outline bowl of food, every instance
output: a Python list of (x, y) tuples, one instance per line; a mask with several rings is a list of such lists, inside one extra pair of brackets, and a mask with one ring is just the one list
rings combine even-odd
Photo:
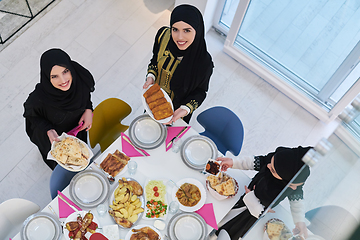
[(202, 171), (205, 173), (209, 174), (216, 175), (220, 172), (221, 168), (220, 166), (220, 162), (216, 161), (212, 159), (209, 159), (205, 166), (204, 170)]
[(216, 175), (209, 175), (206, 180), (206, 186), (211, 195), (218, 200), (222, 200), (234, 197), (237, 193), (239, 188), (238, 185), (237, 181), (229, 175), (223, 172), (220, 172)]
[(289, 240), (293, 239), (293, 235), (289, 228), (288, 228), (282, 220), (274, 218), (273, 218), (269, 220), (268, 220), (265, 225), (264, 228), (264, 235), (263, 240)]

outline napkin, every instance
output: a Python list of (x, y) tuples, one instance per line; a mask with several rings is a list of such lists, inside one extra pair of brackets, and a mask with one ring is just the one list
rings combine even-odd
[(204, 204), (204, 206), (195, 212), (197, 213), (201, 216), (202, 216), (206, 223), (215, 229), (218, 230), (218, 226), (217, 225), (213, 208), (213, 204), (211, 203), (207, 203), (209, 204)]
[(84, 122), (81, 122), (78, 126), (71, 130), (66, 134), (70, 135), (75, 136), (75, 138), (82, 126), (83, 126)]
[(93, 233), (90, 237), (89, 240), (110, 240), (103, 235), (103, 234), (96, 232), (97, 233)]
[[(58, 197), (59, 213), (59, 218), (66, 218), (75, 211), (69, 206), (63, 200)], [(72, 201), (59, 191), (58, 190), (58, 195), (61, 195), (65, 200), (76, 208), (80, 211), (83, 209), (79, 208), (76, 204), (75, 205)]]
[[(179, 133), (181, 132), (181, 130), (185, 127), (183, 126), (181, 127), (168, 127), (167, 130), (167, 136), (165, 142), (165, 146), (167, 146), (170, 141)], [(188, 127), (179, 137), (181, 138), (191, 127), (192, 126), (188, 126)], [(170, 144), (170, 146), (165, 150), (168, 151), (172, 146), (172, 144)]]
[[(121, 133), (122, 148), (122, 152), (124, 152), (127, 156), (132, 157), (145, 157), (139, 152), (140, 150), (135, 149), (134, 146), (133, 146), (124, 139), (123, 136), (127, 137), (130, 141), (130, 138), (126, 135), (123, 133)], [(147, 152), (143, 150), (144, 153), (148, 156), (150, 156)]]

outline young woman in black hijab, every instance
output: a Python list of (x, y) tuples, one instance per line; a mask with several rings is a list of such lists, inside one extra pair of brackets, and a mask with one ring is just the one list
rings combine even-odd
[(69, 131), (82, 123), (82, 127), (77, 137), (87, 143), (87, 131), (91, 128), (92, 120), (92, 112), (93, 108), (90, 93), (94, 91), (94, 87), (95, 83), (93, 77), (89, 71), (75, 61), (72, 61), (67, 53), (60, 49), (50, 49), (43, 53), (40, 60), (40, 83), (37, 84), (34, 91), (30, 94), (24, 105), (25, 110), (23, 115), (25, 118), (26, 131), (30, 139), (38, 148), (42, 156), (45, 163), (53, 170), (57, 164), (55, 161), (47, 160), (47, 155), (51, 147), (52, 141), (58, 141), (59, 134)]
[(210, 78), (212, 74), (214, 66), (210, 55), (207, 51), (204, 35), (205, 35), (203, 18), (199, 10), (193, 6), (184, 4), (176, 7), (171, 14), (170, 23), (171, 27), (163, 27), (159, 29), (156, 35), (153, 50), (153, 56), (148, 67), (147, 79), (143, 87), (144, 89), (154, 83), (159, 84), (162, 89), (166, 91), (169, 96), (172, 100), (175, 112), (173, 118), (169, 123), (175, 122), (177, 119), (181, 118), (188, 123), (194, 110), (199, 107), (204, 100), (208, 89)]
[[(221, 162), (222, 172), (230, 168), (245, 170), (254, 170), (258, 171), (248, 186), (245, 186), (245, 193), (235, 205), (233, 208), (247, 207), (244, 211), (223, 225), (219, 230), (215, 232), (217, 236), (221, 229), (225, 229), (232, 239), (237, 239), (245, 234), (257, 220), (263, 212), (275, 199), (304, 165), (302, 158), (311, 147), (300, 147), (294, 148), (278, 147), (275, 152), (272, 152), (264, 156), (240, 157), (236, 159), (221, 157), (216, 159)], [(290, 203), (293, 220), (295, 224), (295, 228), (299, 230), (301, 235), (307, 237), (307, 229), (305, 223), (305, 217), (302, 186), (310, 173), (309, 167), (305, 165), (301, 172), (274, 204), (273, 207), (282, 201), (287, 196)]]

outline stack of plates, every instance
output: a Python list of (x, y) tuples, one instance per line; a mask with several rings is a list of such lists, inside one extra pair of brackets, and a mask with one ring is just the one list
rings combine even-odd
[(104, 202), (108, 198), (110, 187), (109, 183), (106, 177), (100, 173), (96, 171), (90, 170), (86, 170), (75, 175), (70, 183), (70, 196), (74, 202), (78, 205), (83, 208), (92, 208)]
[(205, 136), (197, 135), (198, 136), (193, 136), (185, 140), (182, 146), (181, 155), (182, 159), (187, 166), (193, 169), (202, 171), (205, 167), (208, 160), (211, 159), (216, 159), (218, 150), (214, 142), (209, 138)]
[(134, 119), (131, 123), (129, 129), (129, 136), (132, 143), (137, 147), (143, 149), (154, 149), (158, 147), (165, 141), (167, 134), (167, 129), (163, 124), (159, 123), (154, 120), (148, 115), (144, 114)]
[(169, 238), (173, 240), (206, 240), (206, 224), (203, 218), (199, 214), (195, 213), (180, 213), (173, 216), (170, 220), (168, 224), (167, 231)]
[(20, 232), (21, 240), (58, 240), (62, 236), (61, 225), (54, 215), (43, 212), (33, 214), (24, 221), (23, 226)]

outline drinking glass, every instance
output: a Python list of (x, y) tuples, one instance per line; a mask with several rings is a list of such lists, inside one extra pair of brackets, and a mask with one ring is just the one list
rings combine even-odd
[(181, 138), (177, 137), (173, 140), (172, 149), (172, 151), (176, 153), (179, 152), (183, 141), (182, 140)]
[(169, 212), (173, 214), (174, 214), (178, 211), (179, 207), (179, 203), (176, 201), (172, 201), (169, 206)]
[(104, 216), (107, 211), (107, 206), (104, 204), (99, 204), (96, 209), (99, 215), (100, 216)]
[(129, 161), (127, 167), (128, 165), (128, 171), (130, 175), (134, 175), (136, 173), (137, 167), (137, 163), (134, 161)]

